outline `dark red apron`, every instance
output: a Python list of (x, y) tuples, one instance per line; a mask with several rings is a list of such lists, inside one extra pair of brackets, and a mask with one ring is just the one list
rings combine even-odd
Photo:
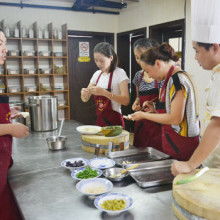
[[(21, 218), (17, 208), (17, 206), (13, 196), (13, 194), (7, 181), (8, 171), (8, 170), (12, 164), (12, 160), (11, 156), (12, 152), (12, 137), (9, 135), (3, 135), (5, 136), (0, 136), (0, 219), (3, 220), (20, 220)], [(0, 124), (5, 124), (10, 123), (10, 110), (8, 102), (9, 98), (5, 96), (0, 96)]]
[[(161, 151), (161, 125), (152, 121), (148, 120), (138, 120), (140, 121), (135, 121), (134, 130), (134, 146), (138, 148), (142, 148), (151, 147), (155, 148)], [(142, 107), (144, 102), (147, 101), (152, 101), (159, 98), (159, 91), (158, 84), (155, 80), (155, 88), (144, 91), (143, 92), (138, 89), (139, 93), (138, 95), (140, 100), (140, 106)], [(140, 83), (143, 78), (144, 72), (143, 70), (139, 83), (138, 88), (140, 87)]]
[[(162, 151), (167, 154), (171, 156), (172, 158), (184, 161), (189, 160), (189, 159), (199, 144), (199, 136), (191, 137), (187, 137), (179, 135), (172, 127), (171, 125), (162, 125)], [(160, 93), (160, 98), (161, 102), (165, 102), (167, 84), (174, 71), (174, 66), (172, 66), (169, 71)], [(159, 113), (166, 113), (166, 109), (162, 110), (160, 109)], [(174, 74), (177, 74), (184, 71), (180, 71), (176, 73)]]
[[(95, 103), (96, 107), (96, 114), (97, 116), (96, 125), (104, 127), (104, 126), (121, 125), (123, 128), (124, 126), (124, 120), (122, 114), (119, 113), (113, 110), (112, 107), (111, 100), (106, 97), (102, 96), (94, 96)], [(111, 92), (111, 88), (113, 75), (113, 71), (110, 75), (108, 84), (108, 88), (107, 90)], [(97, 79), (96, 84), (97, 85), (100, 78), (102, 74), (102, 72), (101, 72)]]

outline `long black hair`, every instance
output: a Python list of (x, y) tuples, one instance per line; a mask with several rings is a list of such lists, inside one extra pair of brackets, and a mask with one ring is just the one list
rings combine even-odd
[(109, 72), (113, 72), (116, 68), (118, 64), (118, 59), (117, 55), (114, 50), (112, 45), (110, 43), (104, 42), (103, 42), (96, 44), (96, 46), (94, 48), (93, 53), (99, 53), (105, 56), (106, 57), (110, 58), (112, 55), (113, 59), (111, 62), (110, 69), (109, 67)]

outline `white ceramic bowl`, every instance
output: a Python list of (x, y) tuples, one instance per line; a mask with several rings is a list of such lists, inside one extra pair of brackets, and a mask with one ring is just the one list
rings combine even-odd
[[(71, 173), (71, 177), (75, 180), (85, 180), (81, 178), (79, 178), (77, 177), (78, 173), (79, 173), (85, 170), (87, 168), (85, 167), (83, 168), (77, 169), (72, 171)], [(96, 177), (86, 178), (88, 179), (92, 179), (100, 177), (102, 175), (102, 171), (98, 169), (92, 168), (90, 168), (97, 171), (98, 175)]]
[(95, 196), (106, 193), (112, 190), (113, 186), (112, 182), (104, 178), (96, 178), (94, 179), (86, 179), (82, 180), (76, 184), (76, 189), (80, 192), (88, 196)]
[(100, 126), (88, 125), (84, 125), (82, 126), (78, 126), (76, 129), (79, 133), (84, 134), (96, 134), (101, 131), (102, 128)]
[[(121, 213), (122, 212), (126, 211), (132, 207), (133, 205), (133, 199), (127, 195), (119, 193), (108, 193), (98, 196), (94, 201), (94, 203), (95, 207), (101, 211), (107, 212), (108, 214), (113, 215), (117, 215)], [(115, 200), (113, 199), (124, 200), (125, 200), (126, 204), (125, 208), (121, 210), (116, 210), (116, 211), (104, 209), (101, 206), (102, 203), (107, 200)]]
[[(88, 165), (88, 160), (87, 160), (83, 158), (71, 158), (67, 159), (61, 162), (61, 166), (72, 171), (73, 170), (79, 169), (84, 167)], [(80, 166), (76, 167), (78, 166), (74, 166), (68, 165), (68, 162), (72, 164), (77, 161), (82, 161), (84, 165)]]
[(89, 165), (94, 168), (100, 169), (104, 169), (112, 167), (115, 165), (115, 161), (111, 159), (105, 157), (101, 158), (101, 157), (99, 158), (94, 158), (89, 160)]

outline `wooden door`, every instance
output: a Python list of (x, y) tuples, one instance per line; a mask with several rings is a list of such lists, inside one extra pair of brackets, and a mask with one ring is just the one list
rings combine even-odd
[[(86, 103), (82, 102), (80, 97), (80, 93), (81, 89), (87, 87), (89, 83), (92, 76), (97, 69), (94, 61), (93, 54), (93, 49), (97, 43), (105, 41), (112, 44), (114, 39), (114, 35), (109, 33), (82, 32), (76, 31), (68, 31), (69, 57), (69, 77), (70, 99), (70, 118), (80, 122), (84, 124), (95, 124), (96, 117), (95, 114), (95, 106), (94, 102), (92, 98)], [(83, 46), (88, 47), (83, 57)]]

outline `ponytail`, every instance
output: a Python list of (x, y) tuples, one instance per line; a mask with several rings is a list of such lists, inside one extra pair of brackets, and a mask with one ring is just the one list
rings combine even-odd
[(141, 60), (150, 65), (154, 65), (156, 60), (161, 60), (165, 62), (169, 62), (171, 60), (177, 62), (179, 58), (177, 54), (175, 52), (173, 48), (167, 43), (162, 43), (160, 46), (156, 47), (154, 47), (144, 52), (141, 56)]

